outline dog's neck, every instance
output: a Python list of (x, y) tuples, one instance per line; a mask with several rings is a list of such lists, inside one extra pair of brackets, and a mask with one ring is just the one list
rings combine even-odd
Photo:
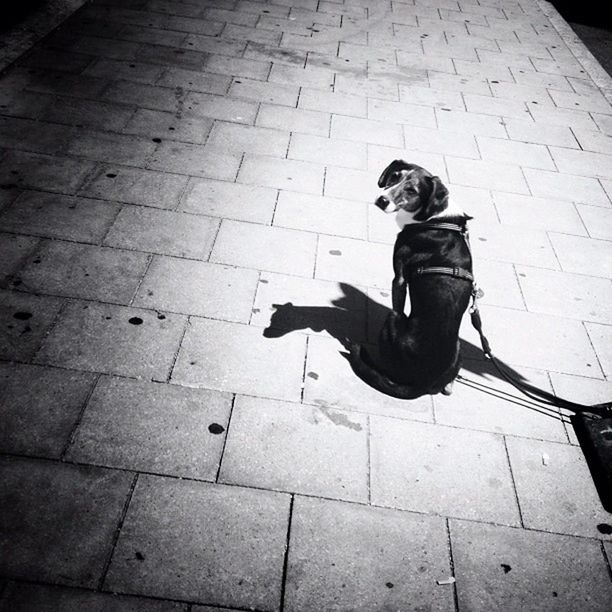
[[(457, 222), (461, 223), (470, 218), (454, 200), (449, 198), (447, 207), (441, 212), (428, 218), (425, 222), (436, 221)], [(400, 209), (396, 214), (396, 222), (400, 229), (402, 229), (408, 225), (413, 225), (423, 223), (423, 221), (416, 221), (413, 217), (413, 213)]]

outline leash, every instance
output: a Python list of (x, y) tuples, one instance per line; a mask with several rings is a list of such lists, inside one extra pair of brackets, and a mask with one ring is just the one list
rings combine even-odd
[[(505, 380), (531, 400), (569, 410), (577, 414), (593, 417), (612, 417), (612, 401), (593, 405), (586, 405), (571, 401), (524, 383), (505, 371), (494, 356), (488, 340), (484, 334), (482, 327), (482, 322), (477, 301), (485, 295), (476, 283), (472, 273), (461, 268), (439, 267), (431, 266), (429, 267), (419, 267), (411, 273), (411, 277), (433, 274), (448, 275), (472, 282), (472, 304), (469, 310), (472, 324), (478, 333), (483, 353)], [(411, 228), (412, 230), (441, 229), (457, 232), (461, 234), (471, 255), (471, 250), (467, 225), (462, 226), (454, 223), (440, 222), (433, 221), (420, 224)]]
[(593, 416), (602, 417), (612, 417), (612, 401), (593, 405), (586, 405), (570, 401), (522, 382), (503, 369), (493, 354), (489, 342), (482, 329), (482, 322), (477, 302), (482, 293), (475, 284), (472, 291), (472, 305), (469, 310), (472, 324), (478, 333), (484, 355), (494, 366), (499, 373), (505, 380), (530, 399), (569, 410), (575, 413), (589, 413)]

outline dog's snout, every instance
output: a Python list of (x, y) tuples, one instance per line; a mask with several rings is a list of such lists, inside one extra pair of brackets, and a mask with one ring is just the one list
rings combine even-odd
[(386, 196), (382, 195), (376, 199), (375, 204), (378, 207), (382, 210), (385, 211), (388, 206), (389, 206), (390, 202), (390, 201)]

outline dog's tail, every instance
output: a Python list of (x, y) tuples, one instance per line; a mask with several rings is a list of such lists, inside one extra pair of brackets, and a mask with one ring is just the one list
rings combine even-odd
[(417, 398), (429, 392), (422, 388), (418, 388), (408, 385), (402, 385), (394, 382), (376, 368), (371, 359), (366, 349), (361, 344), (353, 343), (350, 347), (350, 352), (348, 358), (353, 370), (362, 380), (375, 389), (390, 396), (400, 399), (408, 400)]

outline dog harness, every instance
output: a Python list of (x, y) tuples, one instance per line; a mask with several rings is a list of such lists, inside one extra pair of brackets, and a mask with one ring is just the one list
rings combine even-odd
[[(411, 271), (410, 278), (414, 278), (419, 276), (435, 274), (451, 276), (457, 278), (469, 281), (475, 286), (474, 278), (471, 272), (462, 268), (457, 267), (427, 266), (420, 266)], [(420, 230), (425, 229), (440, 229), (452, 231), (460, 233), (464, 240), (471, 255), (471, 251), (469, 242), (469, 238), (467, 226), (461, 226), (455, 223), (441, 222), (427, 222), (414, 226), (414, 229)]]

